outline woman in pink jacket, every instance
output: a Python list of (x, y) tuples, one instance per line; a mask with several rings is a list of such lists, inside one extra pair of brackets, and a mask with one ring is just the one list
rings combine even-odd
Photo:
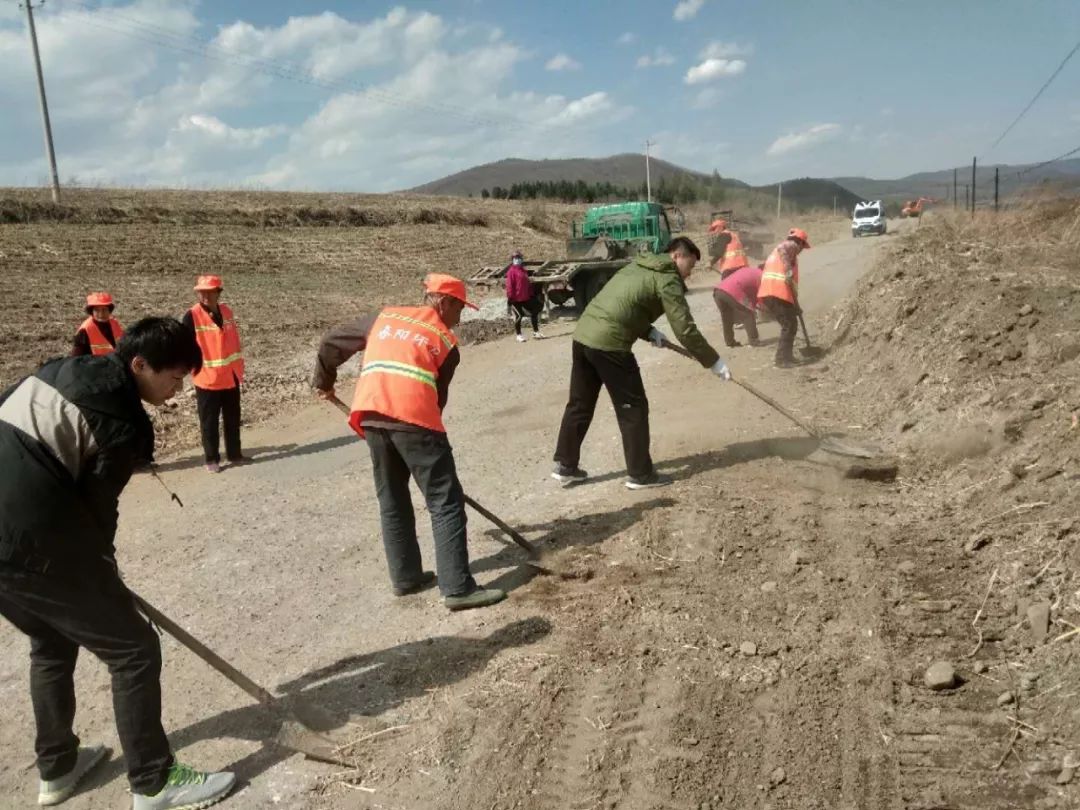
[(725, 343), (729, 348), (741, 345), (734, 337), (734, 322), (737, 320), (742, 322), (746, 330), (748, 340), (751, 346), (756, 345), (759, 339), (756, 322), (757, 295), (763, 272), (762, 267), (746, 265), (725, 276), (714, 288), (714, 301), (721, 312)]
[(514, 324), (517, 342), (525, 342), (526, 338), (522, 335), (521, 326), (524, 316), (528, 314), (532, 326), (534, 339), (541, 339), (545, 337), (539, 330), (539, 315), (543, 306), (541, 296), (534, 291), (534, 287), (523, 264), (523, 254), (519, 251), (514, 251), (505, 275), (505, 284), (508, 306), (508, 311), (512, 308), (515, 314)]

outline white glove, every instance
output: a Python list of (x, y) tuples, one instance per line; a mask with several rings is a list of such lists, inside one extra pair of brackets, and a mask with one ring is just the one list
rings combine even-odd
[(670, 342), (665, 334), (654, 327), (652, 327), (645, 338), (657, 348), (663, 348), (665, 344)]
[(724, 381), (728, 381), (732, 379), (732, 376), (726, 364), (722, 359), (718, 359), (710, 369), (710, 371)]

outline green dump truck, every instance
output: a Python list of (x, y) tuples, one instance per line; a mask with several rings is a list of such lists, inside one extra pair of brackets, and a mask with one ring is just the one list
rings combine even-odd
[[(682, 227), (683, 217), (679, 209), (651, 202), (634, 201), (593, 206), (587, 210), (582, 220), (573, 222), (570, 238), (566, 241), (565, 258), (526, 261), (525, 266), (533, 282), (543, 287), (546, 304), (560, 306), (572, 299), (581, 311), (609, 279), (639, 253), (659, 253)], [(469, 283), (482, 287), (499, 287), (507, 265), (485, 266), (468, 279)]]

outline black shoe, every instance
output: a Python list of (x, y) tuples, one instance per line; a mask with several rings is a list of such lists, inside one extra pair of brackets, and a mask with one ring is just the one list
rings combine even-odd
[(729, 343), (724, 344), (729, 348), (735, 348), (740, 347), (744, 344), (736, 340)]
[(569, 484), (582, 482), (588, 478), (588, 473), (579, 467), (569, 467), (559, 463), (551, 474), (553, 479), (563, 484)]
[(411, 585), (405, 586), (393, 586), (392, 590), (395, 596), (402, 597), (418, 593), (432, 586), (437, 581), (436, 574), (430, 571), (423, 571), (419, 581)]
[(646, 476), (629, 476), (625, 482), (626, 489), (637, 490), (667, 486), (673, 481), (666, 476), (662, 476), (654, 471), (654, 472)]

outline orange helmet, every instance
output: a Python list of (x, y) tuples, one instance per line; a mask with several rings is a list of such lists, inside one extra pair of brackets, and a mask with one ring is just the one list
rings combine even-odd
[(221, 278), (215, 275), (199, 275), (193, 290), (198, 291), (205, 291), (222, 290), (223, 286)]
[(802, 241), (806, 249), (810, 249), (810, 245), (806, 231), (799, 228), (791, 228), (788, 233), (788, 237), (789, 239), (793, 238)]
[(88, 311), (95, 307), (109, 307), (111, 311), (114, 307), (114, 302), (112, 296), (106, 292), (92, 292), (87, 295), (86, 300), (86, 310)]
[(467, 299), (466, 286), (463, 281), (455, 277), (445, 274), (431, 273), (426, 276), (424, 283), (425, 292), (446, 295), (457, 299), (472, 309), (478, 311), (479, 307)]
[(709, 235), (718, 233), (727, 229), (727, 223), (725, 219), (720, 218), (713, 221), (710, 225), (708, 231)]

